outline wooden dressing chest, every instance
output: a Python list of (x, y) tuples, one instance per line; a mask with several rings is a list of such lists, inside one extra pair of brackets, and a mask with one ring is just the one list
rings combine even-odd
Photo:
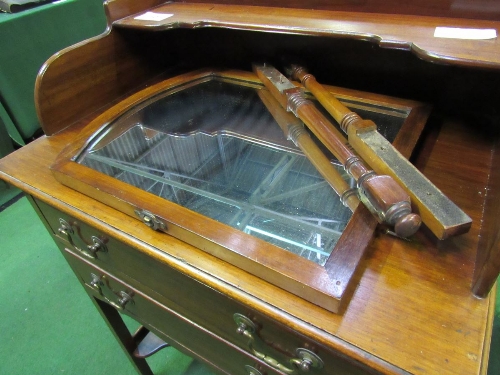
[[(494, 284), (499, 272), (499, 206), (498, 107), (500, 80), (500, 46), (496, 37), (478, 40), (434, 37), (437, 27), (469, 29), (499, 30), (499, 12), (487, 12), (464, 0), (461, 9), (440, 1), (432, 10), (425, 0), (401, 6), (375, 1), (316, 2), (284, 5), (280, 2), (206, 3), (117, 0), (104, 3), (109, 25), (106, 33), (68, 48), (53, 56), (41, 69), (34, 92), (39, 118), (46, 135), (0, 161), (0, 177), (25, 191), (43, 223), (139, 373), (151, 374), (145, 361), (132, 355), (139, 342), (150, 332), (184, 352), (211, 365), (216, 372), (230, 374), (486, 374), (494, 309)], [(402, 108), (426, 108), (409, 116), (408, 130), (401, 130), (395, 143), (414, 165), (472, 218), (472, 227), (467, 233), (440, 241), (425, 226), (408, 241), (372, 228), (366, 241), (358, 234), (339, 241), (349, 252), (359, 252), (357, 264), (349, 268), (348, 285), (334, 304), (328, 304), (328, 287), (316, 272), (329, 273), (328, 265), (291, 268), (278, 250), (268, 250), (274, 266), (251, 258), (255, 252), (242, 254), (250, 260), (241, 266), (236, 255), (221, 254), (196, 237), (179, 235), (149, 228), (133, 212), (131, 193), (121, 185), (109, 186), (107, 178), (79, 166), (83, 177), (70, 188), (60, 182), (60, 154), (73, 158), (101, 121), (103, 125), (123, 115), (121, 111), (136, 106), (145, 95), (155, 95), (161, 83), (201, 69), (223, 70), (251, 77), (251, 63), (265, 60), (277, 65), (285, 59), (300, 59), (337, 95), (348, 101), (356, 98), (386, 114)], [(127, 314), (145, 327), (133, 337), (126, 329), (119, 314)], [(246, 249), (246, 236), (222, 230), (230, 246)], [(143, 195), (148, 208), (162, 205), (149, 195)], [(283, 282), (296, 273), (300, 282)], [(321, 301), (309, 297), (320, 289)], [(69, 176), (73, 164), (67, 164), (65, 174)], [(367, 242), (360, 252), (360, 241)]]

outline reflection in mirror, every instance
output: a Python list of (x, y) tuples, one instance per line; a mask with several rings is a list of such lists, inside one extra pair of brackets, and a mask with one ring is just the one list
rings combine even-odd
[[(104, 128), (76, 158), (77, 162), (259, 238), (303, 257), (323, 266), (346, 226), (352, 214), (341, 202), (338, 196), (293, 143), (285, 139), (280, 128), (258, 97), (256, 88), (215, 80), (209, 80), (167, 92), (152, 98), (132, 109)], [(404, 116), (397, 114), (391, 117), (399, 126), (387, 126), (389, 139), (396, 134)], [(332, 164), (344, 177), (350, 186), (356, 184), (333, 159)], [(380, 115), (379, 111), (373, 111), (371, 117)]]

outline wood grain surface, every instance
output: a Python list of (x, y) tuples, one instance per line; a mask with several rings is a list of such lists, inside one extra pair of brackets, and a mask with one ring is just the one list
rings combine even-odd
[[(43, 201), (81, 220), (172, 267), (286, 325), (292, 329), (383, 373), (399, 372), (449, 374), (475, 374), (485, 370), (492, 320), (493, 298), (478, 299), (471, 294), (471, 285), (484, 205), (471, 197), (484, 190), (488, 183), (489, 165), (475, 163), (491, 154), (490, 140), (474, 136), (468, 127), (459, 122), (445, 121), (435, 134), (426, 137), (426, 150), (417, 163), (424, 173), (469, 214), (474, 219), (471, 231), (465, 235), (437, 243), (421, 232), (412, 243), (381, 234), (377, 236), (370, 247), (368, 259), (362, 264), (362, 272), (350, 303), (341, 314), (336, 315), (292, 295), (207, 254), (167, 235), (149, 230), (140, 222), (58, 183), (49, 170), (57, 155), (80, 132), (82, 123), (52, 137), (44, 137), (0, 160), (1, 177)], [(443, 168), (458, 164), (461, 168)]]
[[(468, 0), (417, 0), (413, 1), (385, 0), (309, 0), (306, 2), (299, 0), (243, 0), (238, 2), (239, 5), (267, 6), (304, 9), (328, 10), (358, 12), (395, 14), (448, 17), (455, 18), (500, 20), (500, 9), (495, 2)], [(213, 1), (207, 0), (184, 1), (184, 2), (203, 3), (213, 3)], [(233, 4), (236, 2), (229, 0), (220, 0), (216, 3), (223, 4)]]
[[(424, 0), (394, 9), (399, 15), (370, 13), (368, 1), (364, 13), (354, 12), (355, 4), (347, 0), (347, 11), (318, 0), (310, 7), (328, 9), (323, 11), (200, 4), (170, 3), (153, 10), (175, 14), (163, 22), (145, 22), (121, 17), (144, 9), (127, 0), (115, 0), (110, 15), (111, 31), (50, 60), (61, 68), (58, 74), (41, 74), (37, 82), (36, 99), (41, 123), (49, 137), (43, 137), (0, 160), (0, 177), (42, 201), (190, 277), (350, 359), (385, 374), (486, 374), (494, 304), (493, 294), (487, 294), (497, 278), (499, 250), (498, 189), (500, 185), (497, 120), (500, 57), (498, 39), (480, 41), (438, 40), (432, 36), (436, 26), (498, 28), (498, 13), (482, 10), (469, 13), (474, 20), (450, 18), (462, 13), (451, 10), (449, 2), (439, 1), (435, 14)], [(380, 233), (370, 244), (367, 258), (362, 262), (350, 303), (340, 314), (334, 314), (270, 284), (175, 238), (147, 229), (140, 221), (58, 183), (49, 169), (60, 152), (77, 137), (91, 119), (125, 95), (154, 82), (159, 72), (171, 76), (168, 69), (176, 65), (220, 65), (232, 67), (251, 63), (256, 56), (273, 57), (286, 50), (306, 53), (315, 75), (356, 88), (428, 100), (435, 106), (435, 113), (411, 160), (422, 172), (473, 219), (469, 233), (439, 242), (422, 230), (411, 243)], [(477, 298), (471, 292), (473, 285), (485, 298)], [(149, 31), (169, 29), (168, 33)], [(255, 34), (252, 30), (273, 32)], [(414, 56), (421, 58), (440, 65), (421, 61)], [(202, 32), (190, 29), (204, 27)], [(290, 6), (302, 6), (291, 1)], [(281, 0), (275, 6), (284, 6)], [(464, 6), (473, 6), (466, 0)]]
[(136, 19), (136, 15), (116, 21), (112, 24), (117, 27), (162, 30), (177, 28), (204, 28), (209, 27), (321, 36), (338, 37), (369, 41), (386, 48), (401, 49), (411, 51), (424, 60), (455, 65), (478, 66), (497, 69), (500, 65), (500, 43), (497, 38), (484, 40), (472, 40), (452, 38), (439, 38), (434, 36), (436, 27), (487, 29), (500, 29), (499, 21), (403, 15), (380, 13), (365, 13), (341, 11), (330, 11), (217, 4), (179, 3), (173, 2), (153, 8), (154, 13), (170, 15), (161, 21)]

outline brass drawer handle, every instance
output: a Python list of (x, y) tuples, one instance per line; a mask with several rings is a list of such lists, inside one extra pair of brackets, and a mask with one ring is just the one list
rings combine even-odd
[[(91, 236), (90, 242), (85, 240), (80, 233), (80, 229), (77, 223), (73, 223), (71, 224), (67, 221), (65, 219), (59, 218), (60, 227), (58, 228), (58, 232), (62, 235), (66, 237), (67, 241), (71, 244), (73, 248), (88, 258), (95, 259), (97, 258), (97, 252), (107, 252), (107, 248), (104, 240), (96, 236)], [(74, 236), (75, 232), (74, 228), (75, 226), (77, 235), (81, 240), (82, 246), (78, 246), (73, 239), (73, 234)]]
[(87, 252), (94, 258), (96, 258), (96, 253), (99, 251), (103, 252), (107, 252), (107, 248), (103, 241), (99, 238), (95, 236), (92, 236), (91, 239), (92, 243), (87, 245)]
[[(127, 304), (134, 304), (133, 298), (133, 292), (120, 291), (117, 293), (113, 291), (106, 281), (105, 275), (101, 277), (91, 272), (91, 281), (87, 284), (92, 290), (98, 294), (109, 304), (115, 308), (120, 311), (124, 310)], [(118, 300), (116, 302), (107, 297), (104, 293), (103, 289), (105, 286), (114, 294), (118, 296)]]
[(104, 284), (100, 277), (96, 275), (93, 273), (91, 273), (91, 280), (89, 284), (88, 285), (90, 288), (99, 294), (102, 295), (102, 287)]
[(259, 359), (263, 361), (270, 366), (287, 374), (295, 374), (299, 370), (307, 373), (311, 368), (321, 369), (323, 366), (323, 362), (319, 356), (307, 349), (301, 348), (296, 349), (296, 357), (289, 360), (290, 364), (294, 367), (288, 367), (282, 364), (275, 359), (261, 352), (257, 351), (254, 347), (256, 326), (250, 319), (243, 315), (236, 313), (233, 318), (237, 326), (236, 332), (248, 339), (247, 345), (251, 353)]
[(263, 375), (260, 371), (253, 367), (249, 365), (245, 365), (245, 369), (248, 375)]
[(58, 232), (63, 235), (70, 237), (70, 235), (74, 233), (74, 232), (70, 224), (65, 220), (61, 218), (59, 218), (60, 227), (58, 228)]
[(132, 295), (124, 291), (120, 291), (119, 294), (120, 297), (117, 302), (114, 302), (106, 298), (109, 304), (110, 304), (117, 309), (117, 310), (122, 311), (126, 308), (124, 307), (129, 303), (133, 304)]

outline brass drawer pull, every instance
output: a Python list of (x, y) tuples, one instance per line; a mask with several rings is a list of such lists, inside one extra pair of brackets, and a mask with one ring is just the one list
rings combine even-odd
[[(58, 228), (58, 232), (62, 235), (66, 237), (67, 241), (71, 244), (73, 248), (88, 258), (95, 259), (97, 258), (97, 252), (103, 252), (101, 253), (107, 252), (107, 248), (104, 240), (96, 236), (91, 236), (91, 241), (86, 241), (82, 236), (80, 232), (80, 228), (76, 222), (70, 223), (64, 219), (59, 218), (60, 227)], [(76, 228), (76, 233), (79, 240), (78, 242), (81, 243), (81, 246), (77, 245), (73, 237), (74, 233)]]
[[(109, 304), (115, 308), (120, 311), (124, 310), (127, 304), (134, 304), (133, 298), (133, 292), (129, 292), (123, 291), (115, 292), (108, 284), (105, 276), (101, 277), (91, 272), (91, 281), (85, 285), (89, 286), (88, 287), (98, 294)], [(116, 302), (111, 299), (105, 295), (104, 290), (105, 286), (110, 292), (118, 297), (118, 299)]]
[(257, 351), (254, 347), (256, 326), (250, 319), (243, 315), (236, 313), (233, 318), (237, 326), (236, 332), (248, 339), (248, 347), (251, 353), (259, 359), (263, 361), (270, 366), (287, 374), (295, 374), (299, 370), (307, 373), (311, 368), (321, 369), (323, 366), (323, 361), (314, 353), (309, 350), (302, 348), (296, 348), (296, 357), (289, 360), (290, 364), (294, 367), (288, 367), (282, 364), (275, 359), (261, 352)]
[(255, 368), (249, 365), (245, 365), (245, 369), (248, 375), (263, 375), (262, 372), (261, 372)]
[(93, 273), (91, 273), (91, 280), (89, 284), (88, 284), (90, 288), (99, 294), (102, 295), (102, 286), (104, 285), (103, 282), (99, 276), (98, 276)]
[(95, 236), (91, 237), (92, 244), (87, 245), (87, 249), (88, 253), (92, 255), (95, 259), (96, 255), (95, 254), (99, 251), (103, 252), (107, 252), (107, 250), (106, 246), (103, 241), (99, 238)]
[(59, 218), (60, 227), (58, 228), (58, 232), (63, 235), (70, 237), (70, 235), (74, 233), (74, 232), (70, 224), (65, 220), (61, 218)]
[(109, 303), (119, 311), (124, 311), (125, 307), (129, 302), (133, 304), (132, 295), (124, 291), (120, 291), (119, 294), (120, 297), (117, 302), (114, 302), (110, 300), (108, 300)]

